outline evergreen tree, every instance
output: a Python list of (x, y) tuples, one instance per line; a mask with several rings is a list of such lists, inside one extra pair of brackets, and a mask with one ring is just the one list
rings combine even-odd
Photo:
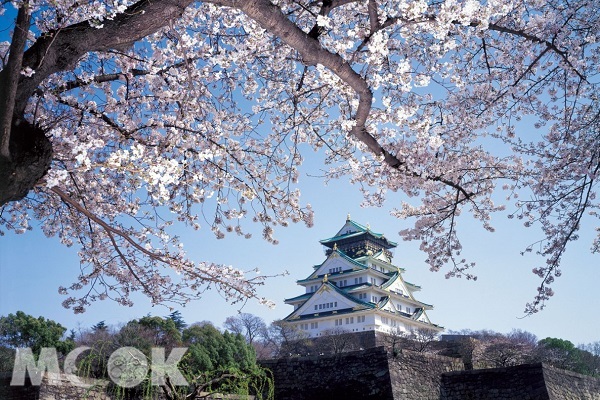
[(23, 347), (27, 347), (31, 348), (34, 354), (38, 354), (42, 347), (55, 347), (60, 352), (65, 354), (74, 348), (74, 342), (69, 340), (63, 341), (62, 338), (67, 329), (55, 321), (48, 320), (41, 316), (36, 318), (21, 311), (17, 311), (16, 314), (0, 317), (0, 344), (12, 348)]
[(105, 331), (108, 327), (105, 323), (104, 319), (93, 326), (92, 329), (93, 332), (101, 331)]
[(187, 327), (187, 325), (184, 320), (181, 314), (181, 313), (177, 310), (169, 314), (168, 318), (174, 322), (176, 327), (180, 332)]

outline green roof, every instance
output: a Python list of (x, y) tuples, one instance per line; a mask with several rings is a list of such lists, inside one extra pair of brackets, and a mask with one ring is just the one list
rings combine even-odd
[(284, 299), (284, 303), (298, 301), (303, 300), (307, 300), (311, 297), (312, 293), (313, 292), (307, 293), (291, 298), (287, 299)]
[(382, 234), (371, 231), (370, 228), (351, 220), (347, 220), (346, 222), (354, 226), (357, 230), (357, 231), (335, 236), (328, 239), (321, 240), (320, 243), (326, 245), (338, 241), (342, 239), (354, 237), (359, 236), (364, 234), (368, 234), (378, 239), (382, 239), (388, 242), (391, 247), (397, 246), (397, 243), (389, 240)]
[(362, 305), (366, 306), (370, 308), (376, 307), (372, 304), (374, 303), (366, 302), (365, 302), (350, 295), (344, 290), (343, 289), (338, 287), (330, 282), (326, 282), (330, 287), (334, 288), (334, 290), (342, 295), (349, 300)]
[[(337, 248), (336, 250), (330, 254), (337, 254), (362, 269), (367, 269), (368, 267), (364, 264), (360, 262), (353, 259)], [(315, 271), (310, 275), (306, 278), (297, 281), (297, 283), (305, 282), (316, 279), (326, 274), (320, 275), (315, 275), (316, 271), (332, 256), (331, 255), (322, 263), (314, 267)], [(334, 275), (333, 273), (326, 275)], [(337, 275), (341, 273), (336, 273)]]
[[(308, 314), (298, 316), (298, 318), (294, 318), (293, 321), (298, 321), (320, 318), (325, 316), (338, 315), (350, 314), (356, 311), (352, 308), (348, 308), (344, 309), (334, 310)], [(293, 313), (293, 312), (287, 316), (282, 319), (287, 320)]]
[(421, 286), (417, 285), (414, 284), (406, 281), (404, 281), (405, 284), (413, 287), (417, 289), (421, 289)]
[(387, 280), (382, 286), (381, 284), (381, 289), (384, 289), (388, 287), (393, 283), (396, 281), (400, 274), (398, 272), (394, 272), (394, 273), (389, 280)]
[[(375, 308), (374, 304), (369, 302), (365, 302), (354, 297), (348, 294), (343, 290), (334, 285), (330, 282), (323, 283), (333, 289), (338, 293), (344, 297), (352, 302), (363, 306), (369, 309)], [(313, 318), (314, 314), (319, 314), (319, 317), (326, 315), (333, 314), (334, 309), (332, 311), (316, 313), (308, 313), (310, 315), (300, 316), (301, 319)], [(306, 301), (307, 301), (319, 291), (317, 291), (305, 294), (292, 299), (297, 299), (303, 296), (309, 295)], [(298, 311), (302, 306), (295, 310), (283, 319), (286, 320), (292, 315)], [(342, 311), (347, 309), (343, 309), (341, 310), (336, 310), (338, 315)], [(346, 310), (353, 310), (353, 308), (349, 308), (351, 309)]]

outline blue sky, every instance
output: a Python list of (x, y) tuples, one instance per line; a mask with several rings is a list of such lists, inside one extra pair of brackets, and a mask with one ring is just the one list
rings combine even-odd
[[(452, 330), (471, 329), (489, 329), (505, 333), (514, 328), (530, 331), (539, 337), (559, 337), (577, 344), (600, 340), (600, 312), (597, 299), (597, 284), (600, 280), (597, 255), (590, 254), (589, 247), (594, 226), (583, 224), (580, 241), (571, 244), (563, 261), (563, 276), (554, 283), (555, 294), (545, 310), (535, 315), (523, 318), (524, 305), (533, 298), (538, 281), (530, 270), (543, 261), (530, 253), (522, 257), (519, 252), (539, 233), (522, 227), (518, 222), (500, 214), (495, 216), (496, 233), (488, 233), (466, 217), (458, 229), (464, 240), (464, 255), (477, 262), (475, 271), (479, 278), (476, 282), (459, 279), (444, 279), (444, 272), (430, 272), (424, 261), (425, 255), (419, 252), (418, 243), (402, 241), (396, 233), (411, 222), (397, 220), (389, 215), (389, 209), (401, 199), (399, 194), (391, 194), (385, 208), (360, 208), (361, 197), (357, 189), (343, 181), (334, 182), (326, 187), (320, 179), (304, 176), (301, 183), (304, 200), (312, 204), (316, 214), (315, 225), (311, 230), (300, 224), (275, 231), (280, 244), (272, 245), (262, 240), (258, 234), (249, 240), (231, 236), (217, 241), (209, 230), (181, 232), (189, 254), (197, 261), (205, 260), (228, 264), (244, 269), (259, 267), (264, 274), (275, 274), (287, 270), (290, 275), (269, 279), (259, 293), (277, 302), (276, 309), (269, 309), (251, 301), (241, 310), (261, 316), (267, 323), (285, 316), (293, 309), (283, 303), (283, 299), (301, 294), (301, 288), (294, 282), (309, 275), (313, 266), (324, 261), (323, 247), (317, 241), (334, 235), (343, 224), (347, 215), (398, 242), (394, 255), (394, 264), (406, 268), (405, 279), (422, 287), (416, 298), (435, 306), (429, 314), (432, 321)], [(59, 305), (64, 298), (57, 293), (58, 286), (71, 283), (78, 271), (76, 249), (63, 247), (56, 238), (47, 239), (34, 224), (34, 230), (23, 235), (8, 234), (0, 239), (0, 314), (5, 315), (19, 310), (53, 319), (71, 329), (87, 328), (101, 320), (116, 325), (147, 314), (163, 316), (170, 312), (164, 307), (150, 307), (148, 300), (141, 296), (134, 299), (135, 307), (125, 308), (109, 301), (94, 303), (85, 314), (75, 315)], [(216, 293), (210, 291), (200, 300), (180, 310), (187, 323), (207, 320), (220, 327), (225, 318), (238, 313), (239, 305), (230, 305)], [(317, 173), (319, 165), (306, 165), (305, 172)]]

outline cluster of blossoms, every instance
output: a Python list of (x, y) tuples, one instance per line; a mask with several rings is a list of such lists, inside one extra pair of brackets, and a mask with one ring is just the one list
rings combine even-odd
[[(419, 240), (433, 271), (449, 267), (448, 276), (476, 277), (467, 270), (474, 264), (464, 259), (456, 225), (466, 212), (492, 232), (491, 214), (505, 209), (529, 226), (541, 226), (540, 254), (547, 262), (533, 271), (543, 280), (526, 312), (536, 312), (553, 293), (548, 285), (560, 274), (559, 263), (568, 242), (575, 240), (582, 216), (597, 209), (596, 182), (600, 168), (598, 77), (600, 73), (600, 13), (593, 1), (420, 0), (307, 2), (258, 0), (243, 2), (228, 0), (156, 2), (80, 1), (27, 2), (32, 18), (31, 41), (50, 41), (75, 24), (110, 43), (84, 52), (73, 68), (59, 69), (42, 77), (37, 65), (23, 65), (24, 79), (41, 79), (25, 114), (51, 137), (54, 153), (52, 168), (27, 199), (4, 205), (0, 221), (7, 229), (25, 230), (31, 217), (42, 221), (45, 234), (79, 246), (84, 270), (73, 285), (60, 291), (67, 295), (86, 286), (93, 288), (80, 298), (69, 297), (64, 305), (80, 311), (92, 301), (110, 296), (127, 306), (130, 292), (141, 290), (155, 303), (187, 302), (213, 285), (234, 301), (257, 296), (256, 288), (265, 277), (248, 278), (239, 269), (188, 260), (177, 237), (168, 234), (172, 223), (157, 211), (167, 209), (180, 221), (198, 230), (205, 219), (218, 239), (232, 233), (249, 237), (242, 222), (248, 218), (261, 225), (264, 239), (275, 244), (274, 228), (298, 221), (312, 226), (313, 210), (300, 202), (299, 171), (305, 149), (324, 150), (331, 165), (327, 178), (346, 176), (362, 186), (367, 206), (382, 206), (389, 191), (405, 193), (405, 200), (390, 212), (395, 217), (414, 220), (413, 226), (400, 232), (406, 240)], [(149, 30), (133, 44), (112, 39), (133, 25)], [(508, 206), (493, 202), (499, 181), (506, 184)], [(525, 191), (530, 201), (509, 202)], [(175, 2), (177, 18), (165, 17)], [(0, 43), (0, 55), (6, 56), (6, 46)], [(518, 121), (525, 116), (533, 127)]]

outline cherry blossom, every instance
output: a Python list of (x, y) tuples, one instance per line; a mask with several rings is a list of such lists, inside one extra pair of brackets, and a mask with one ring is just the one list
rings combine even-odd
[[(305, 151), (322, 150), (327, 154), (328, 180), (347, 176), (362, 187), (365, 206), (381, 206), (392, 191), (393, 216), (413, 222), (399, 233), (407, 240), (419, 240), (432, 270), (446, 270), (446, 275), (473, 278), (473, 262), (463, 257), (457, 226), (468, 215), (492, 232), (491, 215), (501, 211), (540, 233), (524, 251), (536, 251), (544, 261), (532, 269), (542, 281), (526, 313), (538, 312), (553, 293), (550, 285), (561, 273), (560, 262), (569, 242), (576, 240), (583, 216), (597, 217), (596, 181), (600, 166), (599, 125), (600, 12), (594, 1), (358, 0), (299, 1), (173, 0), (107, 1), (25, 0), (1, 4), (0, 13), (16, 15), (11, 44), (0, 43), (2, 65), (0, 97), (1, 226), (24, 233), (33, 219), (41, 221), (44, 232), (79, 250), (81, 272), (74, 283), (59, 290), (67, 297), (63, 305), (82, 312), (92, 301), (109, 297), (130, 306), (130, 293), (141, 290), (156, 304), (189, 302), (213, 286), (234, 302), (257, 297), (256, 287), (264, 282), (264, 275), (249, 276), (236, 268), (187, 259), (183, 245), (171, 232), (175, 220), (196, 229), (209, 228), (219, 239), (230, 233), (247, 237), (247, 219), (261, 225), (264, 239), (276, 244), (275, 227), (301, 222), (312, 226), (313, 210), (300, 200), (299, 171)], [(600, 238), (595, 239), (591, 251), (598, 251)]]

